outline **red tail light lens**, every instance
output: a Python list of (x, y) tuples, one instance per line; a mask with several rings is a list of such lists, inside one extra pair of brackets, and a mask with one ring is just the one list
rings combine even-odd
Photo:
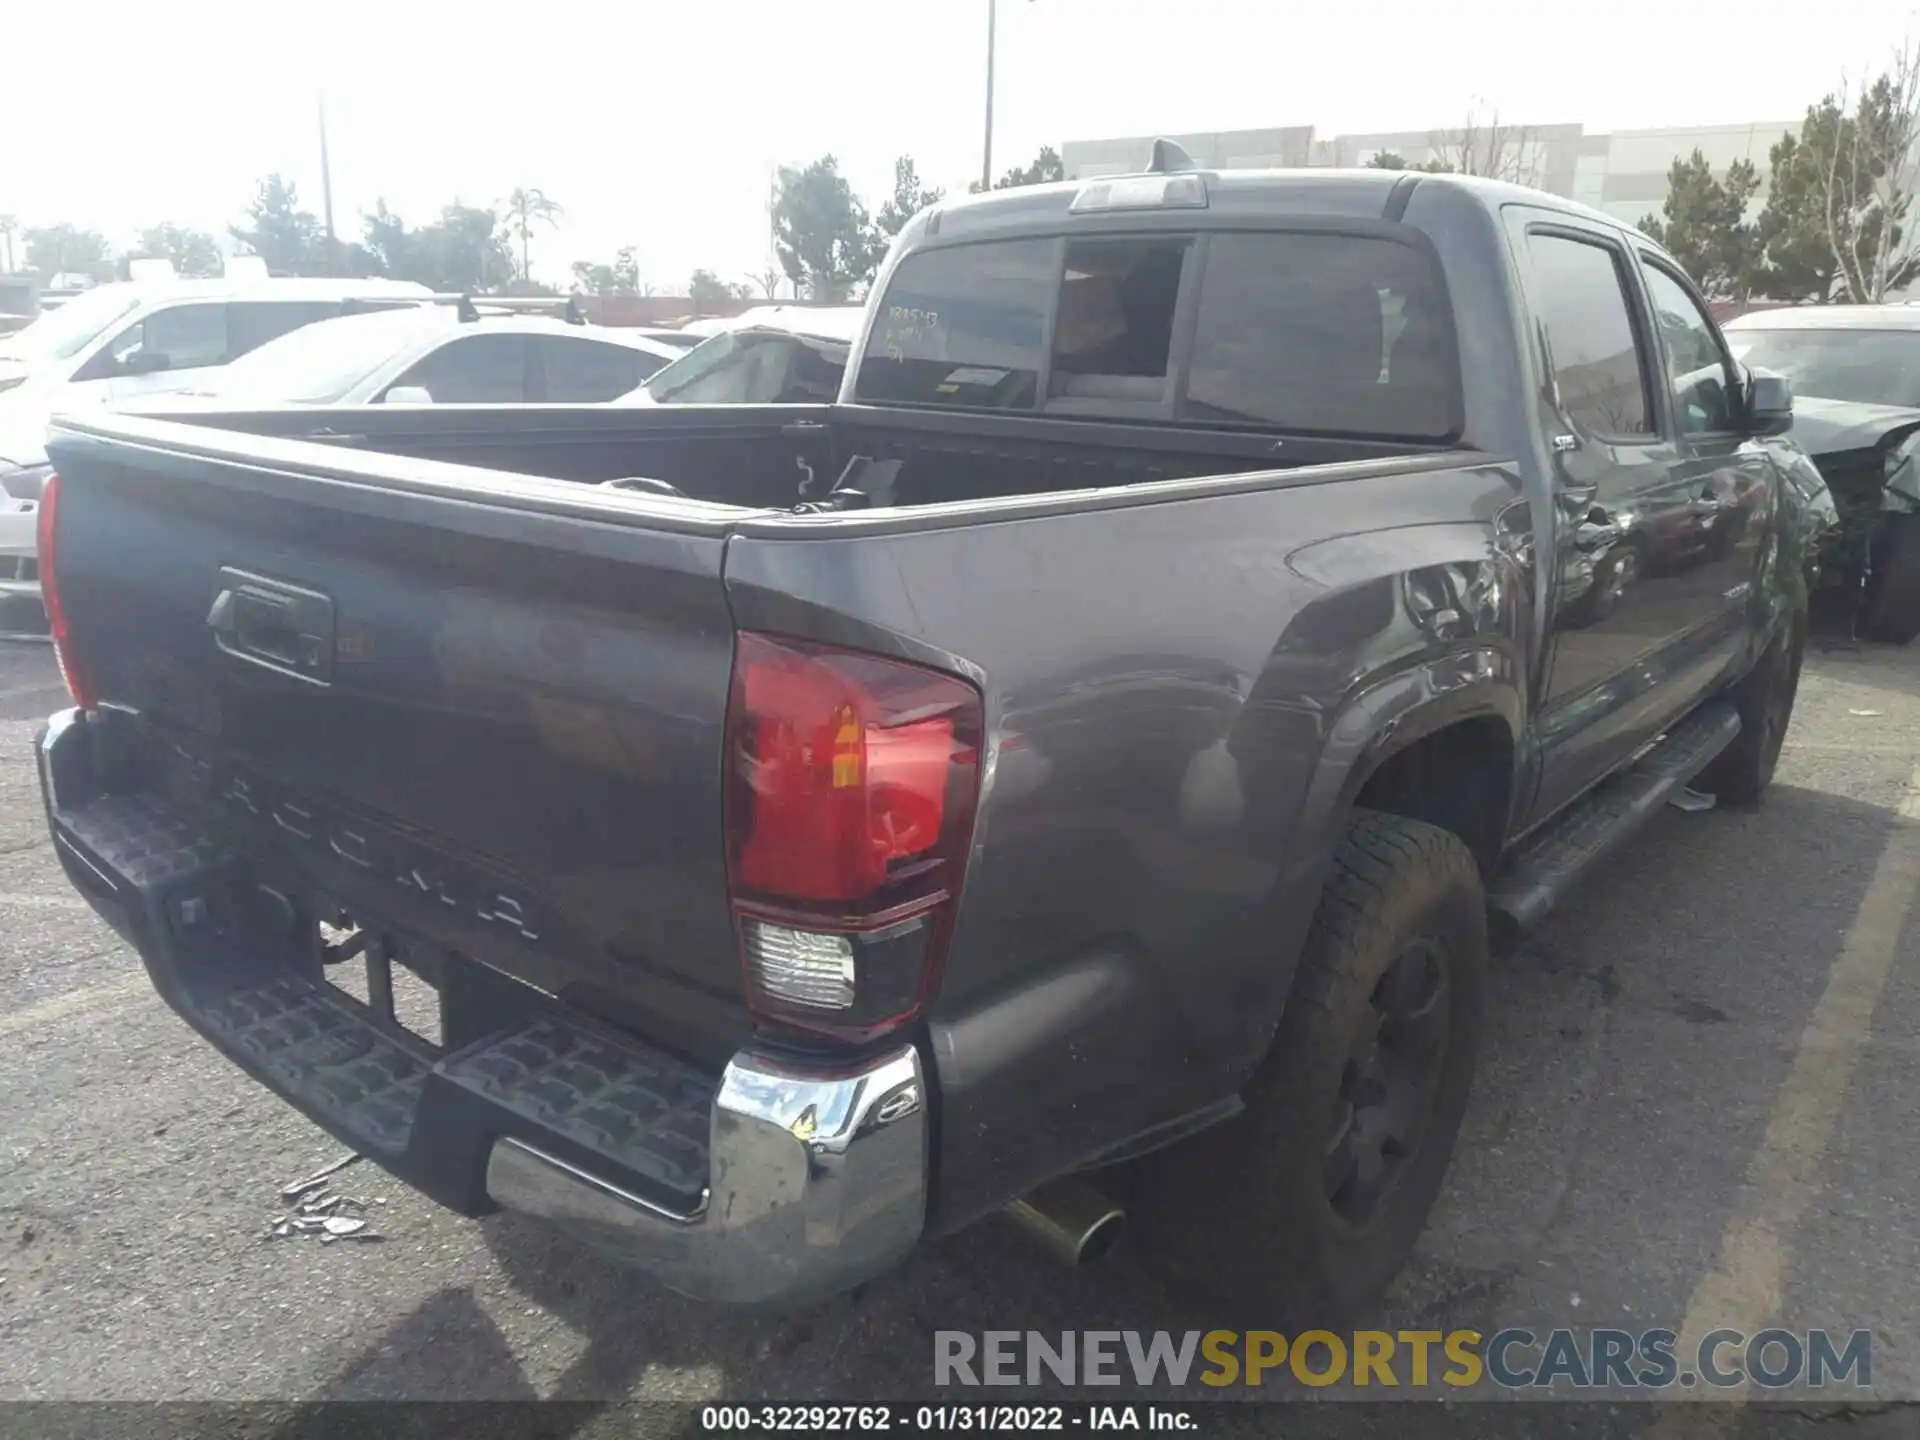
[(750, 1002), (763, 1017), (840, 1035), (870, 1035), (918, 1015), (937, 981), (971, 838), (978, 791), (982, 705), (976, 689), (956, 676), (876, 655), (753, 633), (737, 636), (727, 740), (727, 845), (730, 880)]
[(61, 599), (58, 580), (57, 547), (60, 483), (58, 474), (49, 474), (44, 482), (36, 518), (36, 532), (40, 586), (56, 660), (63, 679), (76, 705), (84, 709), (97, 707), (99, 697), (75, 651), (69, 618)]

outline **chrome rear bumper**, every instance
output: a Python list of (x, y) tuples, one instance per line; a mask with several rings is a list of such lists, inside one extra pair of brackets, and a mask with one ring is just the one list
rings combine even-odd
[(922, 1234), (927, 1204), (927, 1125), (924, 1081), (917, 1051), (909, 1045), (851, 1073), (817, 1077), (764, 1056), (739, 1055), (728, 1065), (711, 1114), (710, 1186), (701, 1206), (691, 1214), (675, 1214), (517, 1138), (496, 1139), (487, 1165), (487, 1193), (500, 1207), (552, 1220), (585, 1242), (652, 1275), (668, 1287), (698, 1298), (734, 1304), (796, 1304), (824, 1298), (879, 1274), (904, 1258)]

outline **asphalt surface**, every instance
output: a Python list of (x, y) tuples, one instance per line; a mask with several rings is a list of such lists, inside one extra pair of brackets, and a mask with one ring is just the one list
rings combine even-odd
[[(1920, 801), (1920, 649), (1830, 651), (1811, 656), (1776, 788), (1758, 811), (1663, 812), (1643, 838), (1531, 939), (1497, 962), (1497, 997), (1466, 1129), (1435, 1215), (1378, 1322), (1383, 1329), (1699, 1325), (1871, 1328), (1874, 1402), (1920, 1398), (1920, 1160), (1913, 1101), (1920, 1092)], [(262, 1240), (282, 1185), (341, 1152), (338, 1145), (215, 1055), (151, 994), (134, 959), (64, 884), (44, 833), (29, 747), (35, 725), (64, 698), (45, 647), (0, 644), (0, 1400), (117, 1400), (926, 1398), (936, 1330), (1210, 1329), (1208, 1315), (1123, 1256), (1095, 1271), (1058, 1270), (997, 1224), (939, 1242), (859, 1294), (798, 1317), (740, 1315), (676, 1298), (512, 1216), (469, 1221), (438, 1210), (363, 1163), (342, 1187), (377, 1197), (378, 1246)], [(1634, 1426), (1679, 1407), (1638, 1407)]]

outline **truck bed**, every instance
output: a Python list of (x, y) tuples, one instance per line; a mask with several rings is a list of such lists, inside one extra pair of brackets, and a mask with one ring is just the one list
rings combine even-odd
[(225, 431), (319, 440), (332, 445), (591, 484), (634, 476), (666, 481), (691, 499), (753, 509), (791, 507), (808, 477), (822, 494), (854, 456), (900, 461), (895, 507), (1062, 493), (1212, 475), (1271, 471), (1419, 454), (1448, 454), (1446, 447), (1307, 436), (1283, 438), (1247, 431), (977, 414), (932, 413), (867, 406), (797, 406), (522, 407), (366, 407), (337, 411), (305, 409), (168, 414), (167, 418)]
[[(581, 412), (377, 412), (328, 416), (331, 440), (280, 439), (316, 429), (314, 414), (263, 411), (236, 428), (103, 414), (65, 421), (50, 445), (61, 477), (59, 570), (92, 685), (139, 736), (139, 783), (243, 826), (282, 890), (344, 907), (715, 1074), (755, 1029), (744, 999), (723, 848), (723, 743), (736, 633), (758, 632), (846, 646), (969, 678), (985, 695), (986, 754), (974, 862), (925, 1034), (947, 1117), (935, 1223), (960, 1222), (1058, 1165), (1062, 1144), (1090, 1156), (1232, 1094), (1259, 1053), (1287, 977), (1270, 966), (1320, 878), (1306, 834), (1336, 799), (1315, 789), (1325, 716), (1368, 680), (1351, 671), (1352, 644), (1384, 675), (1422, 642), (1402, 625), (1390, 568), (1487, 556), (1484, 528), (1458, 521), (1512, 504), (1511, 469), (1476, 452), (1437, 452), (1286, 469), (1246, 469), (1242, 435), (1211, 456), (1141, 429), (1132, 485), (1057, 491), (843, 514), (790, 514), (796, 457), (830, 465), (833, 446), (895, 437), (985, 487), (1001, 470), (994, 443), (1038, 485), (1052, 438), (955, 440), (946, 430), (833, 431), (827, 411), (666, 412), (571, 423)], [(327, 673), (304, 676), (220, 632), (219, 597), (250, 576), (318, 606)], [(616, 491), (395, 453), (407, 445), (588, 475), (702, 459), (718, 490), (783, 500), (766, 508)], [(1113, 1103), (1116, 1076), (1154, 1076), (1151, 1105)], [(1239, 473), (1152, 479), (1234, 459)], [(1482, 667), (1505, 673), (1502, 641)]]

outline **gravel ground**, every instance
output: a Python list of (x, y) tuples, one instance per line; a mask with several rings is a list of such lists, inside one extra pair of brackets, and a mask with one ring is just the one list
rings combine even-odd
[[(1811, 657), (1776, 790), (1758, 812), (1667, 813), (1600, 878), (1497, 968), (1497, 1003), (1462, 1144), (1432, 1222), (1380, 1319), (1383, 1328), (1672, 1326), (1727, 1299), (1745, 1317), (1874, 1331), (1873, 1394), (1879, 1400), (1920, 1398), (1920, 1236), (1913, 1097), (1920, 1089), (1920, 935), (1910, 914), (1920, 843), (1902, 819), (1920, 760), (1920, 651), (1831, 651)], [(267, 1400), (925, 1398), (936, 1329), (1207, 1329), (1207, 1319), (1123, 1257), (1094, 1272), (1060, 1272), (992, 1224), (932, 1246), (861, 1293), (800, 1317), (742, 1316), (683, 1300), (603, 1265), (555, 1234), (507, 1216), (475, 1222), (442, 1212), (364, 1165), (349, 1187), (379, 1197), (384, 1246), (261, 1242), (280, 1185), (339, 1153), (338, 1146), (199, 1042), (150, 992), (133, 958), (63, 883), (44, 834), (28, 742), (38, 720), (63, 699), (45, 647), (0, 644), (0, 1399)], [(613, 1413), (586, 1408), (570, 1433), (615, 1433)]]

